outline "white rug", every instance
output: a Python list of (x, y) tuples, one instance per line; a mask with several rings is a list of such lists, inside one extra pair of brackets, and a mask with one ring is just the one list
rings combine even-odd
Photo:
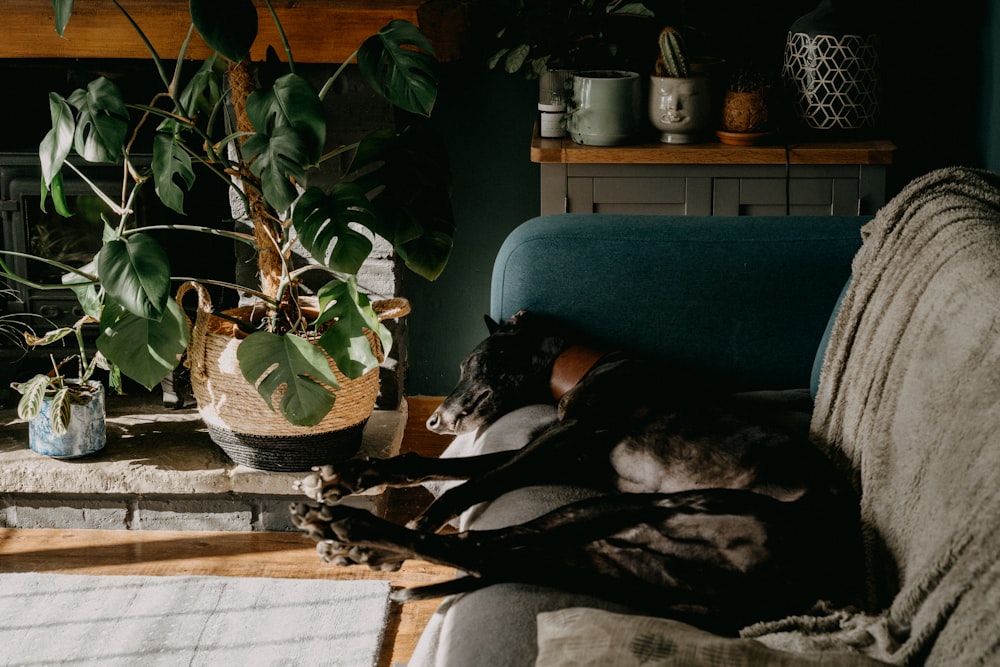
[(387, 619), (389, 583), (385, 581), (341, 581), (189, 576), (177, 577), (29, 574), (0, 574), (0, 665), (24, 667), (49, 665), (154, 666), (197, 665), (227, 666), (290, 665), (362, 667), (376, 664)]

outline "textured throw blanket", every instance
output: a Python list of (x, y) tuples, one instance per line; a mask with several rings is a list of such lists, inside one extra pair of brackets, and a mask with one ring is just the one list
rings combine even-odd
[(845, 610), (818, 610), (816, 615), (750, 627), (743, 634), (778, 648), (801, 650), (836, 647), (850, 648), (893, 664), (970, 665), (1000, 664), (1000, 177), (989, 172), (949, 167), (913, 181), (864, 228), (865, 241), (853, 264), (853, 277), (836, 320), (824, 364), (812, 425), (816, 442), (847, 467), (860, 494), (868, 573), (869, 614)]

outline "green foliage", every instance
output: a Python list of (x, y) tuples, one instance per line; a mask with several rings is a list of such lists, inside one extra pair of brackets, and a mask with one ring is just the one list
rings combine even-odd
[(292, 335), (278, 335), (258, 330), (243, 340), (236, 351), (242, 373), (248, 382), (255, 385), (263, 399), (274, 409), (273, 398), (280, 388), (285, 388), (280, 403), (280, 409), (290, 423), (301, 426), (311, 426), (319, 423), (334, 405), (333, 392), (339, 385), (321, 349), (302, 338)]
[(109, 301), (104, 307), (100, 321), (101, 332), (96, 341), (97, 349), (108, 359), (113, 360), (122, 373), (150, 390), (176, 367), (189, 342), (189, 327), (187, 318), (174, 300), (167, 300), (161, 316), (155, 320), (136, 315), (117, 302)]
[(353, 379), (376, 367), (380, 361), (374, 353), (363, 332), (364, 328), (373, 331), (379, 338), (383, 356), (388, 353), (391, 343), (389, 332), (379, 321), (367, 298), (358, 291), (356, 281), (352, 278), (346, 281), (328, 283), (319, 292), (320, 315), (317, 322), (326, 327), (318, 343), (333, 358), (344, 375)]
[(345, 182), (336, 184), (327, 192), (315, 187), (307, 189), (297, 201), (292, 218), (292, 224), (299, 236), (299, 241), (315, 260), (322, 263), (333, 271), (350, 274), (355, 274), (372, 251), (372, 244), (368, 237), (352, 228), (351, 224), (373, 227), (375, 214), (363, 190), (355, 183)]
[(413, 24), (400, 20), (393, 20), (377, 34), (365, 41), (357, 53), (359, 69), (374, 90), (401, 108), (412, 113), (429, 116), (435, 103), (438, 84), (437, 62), (433, 55), (433, 50), (427, 39)]
[(247, 56), (257, 36), (258, 22), (257, 12), (252, 4), (243, 0), (190, 0), (190, 12), (193, 24), (207, 44), (229, 60), (238, 62)]
[[(264, 0), (281, 36), (287, 60), (285, 74), (259, 77), (263, 83), (243, 101), (252, 131), (229, 134), (222, 120), (227, 102), (223, 75), (244, 66), (257, 37), (258, 15), (254, 0), (188, 0), (192, 26), (178, 26), (186, 35), (172, 74), (121, 0), (112, 0), (147, 47), (164, 89), (146, 104), (127, 103), (114, 82), (102, 77), (64, 97), (55, 93), (48, 95), (52, 127), (39, 145), (44, 208), (50, 198), (55, 211), (68, 216), (62, 173), (67, 168), (82, 176), (70, 156), (94, 163), (123, 164), (121, 197), (95, 189), (117, 219), (107, 219), (102, 248), (87, 265), (76, 270), (38, 256), (33, 258), (66, 272), (60, 285), (32, 285), (39, 289), (72, 289), (91, 320), (100, 322), (99, 351), (117, 370), (151, 388), (174, 368), (188, 343), (188, 322), (171, 296), (171, 261), (155, 237), (130, 222), (137, 193), (148, 181), (164, 205), (181, 214), (200, 167), (228, 182), (238, 176), (237, 195), (246, 198), (251, 191), (262, 193), (266, 210), (247, 207), (268, 233), (254, 236), (194, 225), (183, 228), (225, 235), (252, 245), (255, 238), (271, 238), (273, 245), (256, 249), (283, 261), (277, 293), (262, 295), (273, 312), (263, 320), (270, 329), (252, 334), (240, 345), (240, 366), (269, 403), (283, 386), (280, 408), (291, 423), (318, 423), (332, 404), (336, 381), (321, 350), (325, 350), (349, 378), (379, 363), (363, 331), (374, 330), (387, 350), (392, 341), (352, 277), (372, 251), (371, 233), (386, 237), (415, 272), (432, 280), (440, 274), (450, 254), (454, 227), (448, 195), (447, 162), (423, 134), (379, 130), (358, 145), (350, 179), (327, 188), (308, 187), (308, 174), (323, 161), (327, 127), (321, 96), (308, 80), (295, 73), (290, 49), (270, 0)], [(427, 38), (413, 25), (395, 19), (358, 47), (358, 69), (371, 88), (407, 113), (428, 117), (434, 107), (438, 85), (437, 62)], [(295, 282), (301, 270), (290, 265), (290, 245), (299, 241), (320, 269), (331, 272), (331, 281), (321, 290), (323, 307), (318, 321), (303, 320)], [(194, 29), (216, 53), (190, 74), (183, 54)], [(73, 0), (52, 0), (57, 33), (71, 29)], [(156, 122), (149, 147), (135, 147), (141, 125)], [(26, 277), (14, 275), (0, 261), (0, 275), (28, 284)], [(145, 167), (132, 158), (140, 150), (153, 156)], [(312, 346), (304, 337), (318, 338), (321, 347)]]
[(521, 73), (528, 78), (536, 78), (549, 69), (594, 69), (615, 68), (634, 69), (639, 59), (637, 51), (646, 52), (639, 37), (649, 30), (658, 29), (655, 19), (661, 2), (657, 0), (630, 2), (626, 0), (512, 0), (489, 3), (498, 27), (493, 51), (487, 62), (490, 69), (499, 69), (510, 74)]
[[(74, 326), (56, 328), (39, 337), (27, 331), (22, 332), (26, 343), (31, 346), (44, 346), (61, 341), (71, 336), (75, 338), (79, 350), (78, 354), (65, 358), (58, 364), (52, 358), (53, 370), (48, 374), (38, 374), (25, 382), (11, 383), (11, 387), (22, 394), (17, 407), (18, 416), (22, 419), (29, 421), (39, 416), (46, 401), (51, 403), (49, 414), (53, 432), (59, 435), (66, 433), (70, 421), (72, 404), (85, 403), (93, 397), (95, 388), (89, 381), (97, 367), (109, 370), (109, 366), (100, 354), (96, 355), (88, 362), (81, 328), (94, 320), (90, 316), (84, 316)], [(77, 360), (77, 371), (70, 379), (66, 379), (61, 366)]]

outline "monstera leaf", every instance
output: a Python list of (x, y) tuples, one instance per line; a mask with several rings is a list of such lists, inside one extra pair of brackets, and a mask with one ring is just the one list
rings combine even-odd
[(190, 0), (189, 7), (192, 21), (199, 33), (208, 45), (231, 61), (238, 62), (248, 55), (251, 47), (257, 36), (258, 20), (257, 12), (252, 0)]
[(136, 234), (127, 238), (107, 240), (98, 255), (97, 267), (101, 281), (110, 296), (130, 312), (140, 317), (157, 320), (162, 316), (170, 295), (170, 266), (168, 257), (159, 242), (148, 234)]
[(237, 358), (244, 378), (255, 387), (270, 408), (274, 409), (273, 397), (279, 389), (284, 388), (279, 408), (288, 422), (299, 426), (313, 426), (319, 423), (334, 405), (335, 397), (331, 390), (339, 389), (339, 385), (321, 349), (295, 334), (278, 335), (263, 331), (257, 331), (241, 341), (237, 351)]
[(372, 88), (396, 106), (412, 113), (429, 116), (436, 100), (438, 80), (437, 61), (429, 42), (416, 26), (404, 20), (393, 20), (377, 33), (364, 42), (357, 53), (359, 71)]
[(59, 174), (63, 164), (72, 148), (75, 128), (75, 120), (72, 109), (63, 97), (55, 93), (50, 93), (48, 97), (52, 127), (42, 140), (39, 151), (43, 180), (44, 185), (50, 186), (55, 178)]
[(189, 341), (188, 319), (174, 300), (168, 300), (159, 320), (153, 320), (135, 315), (116, 302), (110, 301), (105, 305), (100, 321), (100, 334), (96, 341), (97, 348), (107, 359), (120, 368), (121, 372), (149, 389), (153, 388), (176, 367)]
[(78, 111), (73, 146), (74, 150), (87, 161), (99, 163), (114, 163), (121, 157), (128, 128), (129, 115), (123, 98), (117, 86), (103, 76), (89, 83), (87, 88), (74, 91), (66, 100)]
[(321, 314), (316, 324), (329, 324), (319, 339), (319, 343), (335, 361), (339, 369), (346, 376), (354, 380), (380, 364), (364, 332), (365, 328), (373, 331), (380, 339), (384, 354), (388, 354), (391, 343), (391, 336), (386, 328), (380, 322), (367, 297), (358, 291), (356, 279), (352, 277), (344, 281), (334, 280), (321, 287), (318, 293)]
[(277, 80), (270, 89), (254, 91), (247, 100), (247, 114), (256, 132), (244, 144), (245, 158), (254, 160), (251, 167), (254, 174), (261, 179), (264, 196), (277, 212), (285, 212), (298, 195), (292, 181), (303, 181), (308, 167), (318, 164), (325, 141), (326, 128), (321, 101), (311, 84), (303, 78), (294, 74), (287, 74)]
[(162, 203), (180, 214), (184, 214), (184, 190), (178, 185), (178, 180), (183, 182), (189, 190), (195, 181), (195, 175), (190, 155), (174, 137), (172, 133), (158, 132), (154, 138), (152, 164), (155, 191)]
[(392, 130), (379, 130), (371, 133), (362, 140), (349, 168), (354, 183), (364, 191), (374, 193), (373, 203), (379, 213), (371, 229), (391, 242), (400, 257), (411, 271), (429, 280), (435, 280), (444, 270), (452, 249), (455, 224), (449, 196), (450, 183), (448, 158), (442, 140), (425, 123), (398, 133)]
[(372, 229), (376, 223), (376, 217), (364, 192), (355, 184), (345, 182), (333, 185), (326, 193), (315, 187), (307, 189), (296, 202), (293, 210), (292, 223), (302, 245), (316, 261), (335, 271), (356, 274), (372, 250), (372, 243), (368, 237), (352, 228), (351, 223)]

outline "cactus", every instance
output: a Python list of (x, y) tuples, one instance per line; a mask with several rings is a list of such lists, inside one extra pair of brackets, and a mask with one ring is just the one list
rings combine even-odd
[(685, 43), (679, 31), (675, 28), (668, 26), (661, 31), (658, 39), (661, 53), (656, 62), (656, 76), (680, 78), (689, 76), (688, 60)]

